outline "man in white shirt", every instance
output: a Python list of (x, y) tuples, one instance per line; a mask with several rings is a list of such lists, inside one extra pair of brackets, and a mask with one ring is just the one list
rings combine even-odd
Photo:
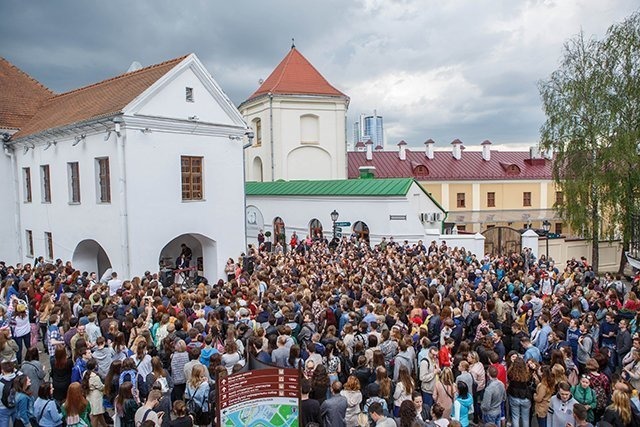
[(118, 279), (117, 274), (116, 272), (112, 272), (111, 276), (111, 280), (108, 281), (109, 293), (110, 296), (114, 296), (117, 292), (122, 286), (122, 281)]

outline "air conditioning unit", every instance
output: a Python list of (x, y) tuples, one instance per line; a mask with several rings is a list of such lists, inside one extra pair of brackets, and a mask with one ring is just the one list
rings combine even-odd
[(419, 216), (420, 221), (422, 222), (426, 222), (426, 215), (428, 214), (424, 213), (420, 213)]
[(439, 222), (443, 220), (443, 214), (440, 212), (439, 212), (435, 214), (435, 219), (438, 223)]

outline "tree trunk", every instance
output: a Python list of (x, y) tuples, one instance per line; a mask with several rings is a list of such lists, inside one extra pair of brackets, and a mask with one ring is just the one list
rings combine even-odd
[[(592, 266), (593, 270), (596, 275), (598, 274), (599, 266), (599, 240), (600, 234), (599, 209), (599, 205), (597, 197), (597, 191), (594, 184), (592, 182), (591, 187), (591, 198), (592, 208), (591, 212), (592, 230)], [(595, 154), (594, 157), (595, 160)]]

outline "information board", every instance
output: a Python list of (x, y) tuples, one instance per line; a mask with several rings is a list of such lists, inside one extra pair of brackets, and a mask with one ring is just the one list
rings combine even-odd
[(299, 427), (299, 400), (300, 396), (299, 379), (299, 371), (295, 369), (274, 368), (276, 367), (236, 373), (218, 381), (218, 426), (223, 427), (265, 427), (269, 426), (282, 427)]

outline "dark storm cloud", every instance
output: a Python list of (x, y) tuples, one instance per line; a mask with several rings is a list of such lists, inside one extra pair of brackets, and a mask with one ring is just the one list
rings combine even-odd
[(443, 145), (458, 137), (471, 146), (487, 138), (496, 143), (514, 142), (535, 143), (543, 118), (535, 83), (557, 67), (563, 41), (582, 29), (589, 34), (602, 35), (609, 25), (624, 18), (636, 8), (635, 0), (611, 0), (600, 2), (581, 0), (531, 0), (515, 2), (508, 0), (425, 2), (420, 0), (226, 1), (79, 1), (56, 1), (0, 2), (3, 24), (0, 28), (0, 54), (58, 93), (120, 74), (135, 60), (147, 65), (195, 52), (236, 105), (257, 89), (259, 79), (265, 79), (287, 52), (293, 36), (300, 50), (332, 84), (351, 96), (348, 135), (351, 136), (351, 124), (360, 112), (370, 113), (375, 107), (384, 116), (390, 146), (402, 139), (416, 145), (430, 137)]

